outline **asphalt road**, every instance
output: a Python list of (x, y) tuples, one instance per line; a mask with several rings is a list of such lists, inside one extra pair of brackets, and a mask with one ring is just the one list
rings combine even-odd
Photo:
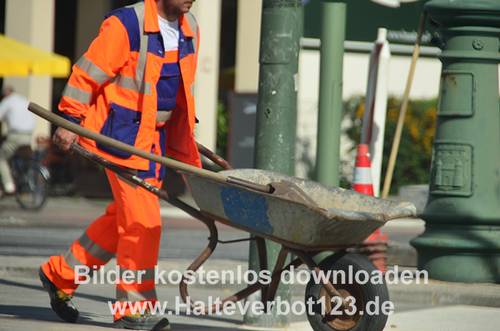
[[(0, 255), (29, 256), (48, 256), (64, 252), (69, 246), (73, 240), (77, 239), (88, 224), (102, 213), (108, 201), (94, 200), (89, 200), (81, 198), (51, 198), (46, 207), (38, 212), (31, 212), (20, 210), (13, 199), (0, 200)], [(207, 244), (208, 232), (202, 223), (184, 214), (179, 210), (169, 206), (162, 203), (163, 227), (160, 251), (160, 259), (194, 259)], [(402, 221), (397, 224), (392, 223), (383, 230), (388, 234), (393, 245), (403, 248), (403, 256), (408, 254), (406, 250), (410, 250), (409, 240), (422, 232), (424, 228), (422, 221)], [(212, 258), (240, 261), (248, 261), (248, 241), (229, 244), (219, 244)], [(249, 234), (218, 223), (219, 239), (228, 240), (248, 238)]]
[[(39, 212), (28, 212), (20, 210), (12, 199), (0, 201), (0, 255), (29, 256), (48, 256), (65, 252), (73, 240), (79, 238), (87, 225), (102, 213), (106, 205), (106, 201), (90, 201), (85, 199), (71, 198), (60, 198), (50, 200), (47, 206)], [(162, 208), (163, 220), (160, 254), (160, 259), (194, 259), (207, 244), (208, 232), (202, 223), (187, 216), (165, 204)], [(219, 245), (212, 258), (244, 261), (248, 259), (248, 242), (241, 242), (232, 244)], [(230, 240), (250, 237), (247, 233), (224, 226), (219, 226), (219, 236), (221, 240)]]

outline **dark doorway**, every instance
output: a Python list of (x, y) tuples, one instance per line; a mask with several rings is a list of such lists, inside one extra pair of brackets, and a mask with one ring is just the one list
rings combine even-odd
[[(67, 57), (74, 62), (75, 52), (75, 42), (77, 10), (77, 1), (56, 0), (55, 5), (54, 44), (54, 52)], [(66, 79), (64, 78), (53, 79), (52, 109), (56, 109), (58, 103), (66, 83)]]
[[(55, 2), (54, 44), (54, 52), (67, 57), (74, 63), (75, 51), (75, 44), (77, 13), (77, 1), (57, 0)], [(74, 181), (74, 158), (67, 156), (52, 145), (47, 161), (51, 174), (51, 182), (52, 194), (56, 193), (67, 194), (72, 190), (71, 186)], [(66, 84), (67, 78), (53, 78), (52, 101), (52, 110), (56, 109)], [(54, 132), (55, 128), (53, 125), (50, 131)]]
[(138, 2), (137, 0), (112, 0), (112, 8), (114, 9), (126, 6), (131, 5)]

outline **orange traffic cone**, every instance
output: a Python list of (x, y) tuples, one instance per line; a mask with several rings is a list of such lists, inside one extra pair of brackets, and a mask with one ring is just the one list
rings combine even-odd
[(354, 176), (353, 185), (353, 189), (358, 192), (370, 196), (374, 196), (374, 192), (373, 187), (371, 169), (371, 162), (369, 156), (369, 146), (365, 144), (359, 144), (357, 150), (357, 154), (356, 159)]
[[(359, 193), (371, 196), (374, 196), (374, 192), (373, 187), (371, 171), (371, 164), (369, 156), (369, 147), (365, 144), (359, 144), (357, 150), (354, 178), (353, 183), (353, 189)], [(387, 259), (388, 239), (387, 235), (384, 234), (383, 235), (379, 228), (366, 239), (358, 249), (358, 252), (368, 256), (371, 261), (380, 271), (385, 272), (386, 270)]]
[(359, 253), (366, 255), (378, 270), (386, 273), (387, 267), (387, 259), (388, 243), (388, 239), (387, 235), (382, 233), (380, 229), (378, 229), (373, 233), (364, 241), (359, 249)]

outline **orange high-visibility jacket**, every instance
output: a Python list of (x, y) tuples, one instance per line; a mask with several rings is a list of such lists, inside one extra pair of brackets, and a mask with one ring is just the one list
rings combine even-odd
[[(98, 37), (93, 41), (88, 50), (75, 65), (58, 108), (62, 116), (87, 128), (136, 147), (147, 152), (151, 151), (156, 128), (157, 96), (156, 87), (159, 79), (165, 54), (158, 21), (156, 0), (146, 0), (131, 6), (118, 9), (110, 13), (102, 24)], [(194, 16), (190, 13), (180, 17), (179, 61), (182, 80), (177, 99), (177, 106), (166, 126), (166, 152), (168, 156), (193, 165), (202, 166), (194, 137), (195, 117), (195, 105), (193, 93), (199, 45), (199, 30)], [(88, 139), (80, 138), (80, 144), (89, 150), (115, 163), (138, 170), (147, 170), (149, 165), (146, 160), (94, 142)]]

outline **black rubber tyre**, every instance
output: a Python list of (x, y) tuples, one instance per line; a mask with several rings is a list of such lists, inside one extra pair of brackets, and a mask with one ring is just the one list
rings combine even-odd
[(19, 175), (16, 185), (16, 194), (15, 196), (18, 203), (23, 209), (35, 211), (40, 210), (45, 205), (49, 191), (48, 174), (48, 170), (42, 166), (31, 162), (25, 171)]
[[(355, 298), (354, 308), (348, 308), (350, 312), (356, 311), (357, 313), (352, 316), (348, 316), (343, 308), (339, 307), (332, 310), (343, 314), (340, 316), (332, 316), (327, 313), (325, 317), (323, 313), (335, 307), (330, 304), (331, 300), (322, 284), (316, 284), (313, 277), (306, 287), (305, 299), (306, 305), (311, 300), (315, 303), (312, 307), (313, 314), (308, 313), (308, 319), (312, 327), (316, 331), (382, 331), (386, 324), (388, 316), (381, 313), (381, 307), (384, 303), (389, 301), (389, 296), (387, 287), (385, 283), (373, 282), (368, 282), (365, 284), (345, 284), (341, 284), (340, 280), (336, 283), (332, 279), (333, 275), (330, 279), (336, 290), (340, 292), (344, 298), (351, 296)], [(374, 271), (379, 272), (366, 256), (351, 253), (343, 255), (336, 254), (329, 257), (320, 263), (321, 270), (325, 272), (329, 270), (336, 271), (343, 271), (346, 275), (346, 283), (350, 280), (347, 278), (349, 267), (352, 267), (353, 280), (356, 273), (365, 270), (370, 276)], [(377, 307), (379, 314), (368, 313), (366, 308), (369, 302), (372, 312)], [(324, 308), (322, 303), (318, 304), (321, 299), (326, 303)]]

